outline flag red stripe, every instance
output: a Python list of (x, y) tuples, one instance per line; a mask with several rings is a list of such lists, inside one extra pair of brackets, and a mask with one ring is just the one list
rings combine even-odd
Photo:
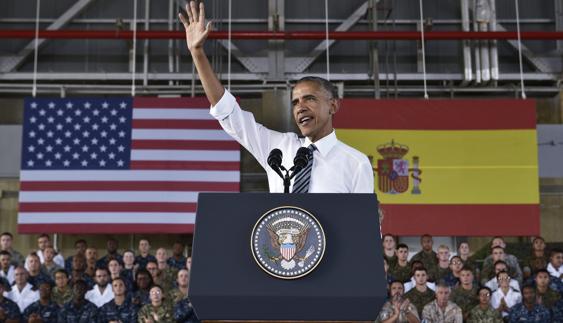
[(180, 161), (131, 161), (130, 165), (131, 169), (136, 170), (206, 170), (215, 170), (236, 171), (240, 171), (240, 162), (224, 162)]
[(186, 182), (164, 181), (30, 181), (28, 182), (21, 182), (20, 190), (23, 191), (190, 191), (203, 192), (218, 191), (222, 192), (239, 190), (239, 182)]
[(426, 205), (382, 204), (381, 207), (384, 213), (383, 233), (390, 233), (396, 235), (416, 236), (424, 234), (439, 236), (531, 236), (540, 234), (539, 204), (506, 205), (495, 204), (479, 205), (475, 204), (437, 205)]
[(20, 203), (19, 210), (21, 212), (105, 212), (195, 212), (197, 203), (170, 203), (134, 202), (114, 202), (100, 203), (78, 202), (67, 203)]
[(26, 234), (29, 233), (42, 233), (46, 232), (59, 233), (65, 233), (74, 234), (78, 233), (83, 234), (100, 234), (98, 233), (115, 234), (142, 233), (165, 233), (180, 234), (193, 233), (194, 229), (194, 224), (114, 224), (95, 224), (85, 223), (77, 224), (57, 223), (55, 224), (18, 224), (18, 233)]
[(209, 108), (210, 106), (209, 101), (205, 97), (185, 98), (187, 97), (175, 98), (144, 97), (140, 97), (138, 98), (134, 98), (133, 105), (134, 109), (143, 108), (149, 108), (153, 109), (160, 108), (190, 109), (196, 109)]
[(218, 141), (174, 140), (132, 140), (132, 149), (157, 149), (180, 150), (240, 150), (240, 145), (235, 141)]
[(489, 100), (480, 100), (476, 99), (466, 100), (417, 100), (413, 99), (399, 100), (348, 99), (343, 99), (341, 108), (334, 118), (334, 127), (342, 129), (383, 129), (424, 130), (459, 130), (536, 129), (535, 100), (505, 100), (501, 99)]
[(132, 127), (135, 129), (218, 129), (216, 130), (222, 129), (219, 123), (215, 120), (150, 120), (146, 120), (140, 119), (138, 120), (132, 120)]

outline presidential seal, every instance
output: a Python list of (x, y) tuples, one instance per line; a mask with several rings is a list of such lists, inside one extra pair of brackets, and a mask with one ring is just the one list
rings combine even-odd
[(254, 227), (251, 237), (251, 248), (253, 256), (259, 266), (267, 273), (275, 277), (285, 279), (294, 279), (302, 277), (313, 271), (321, 261), (324, 254), (326, 242), (324, 232), (320, 224), (312, 214), (297, 207), (288, 206), (273, 209), (265, 213), (258, 221)]

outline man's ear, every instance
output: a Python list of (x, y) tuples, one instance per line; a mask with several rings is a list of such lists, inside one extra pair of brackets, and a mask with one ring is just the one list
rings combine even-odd
[(340, 109), (340, 100), (337, 98), (333, 98), (332, 97), (331, 102), (330, 114), (333, 115)]

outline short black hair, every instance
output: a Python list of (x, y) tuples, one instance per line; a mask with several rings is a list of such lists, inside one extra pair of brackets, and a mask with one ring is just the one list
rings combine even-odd
[(490, 293), (488, 294), (492, 294), (492, 290), (489, 287), (482, 285), (478, 288), (478, 292), (479, 294), (482, 290), (486, 290)]
[(495, 262), (493, 266), (493, 268), (495, 268), (497, 264), (504, 264), (507, 268), (508, 266), (506, 262), (502, 260), (499, 260)]
[(66, 270), (61, 268), (61, 269), (56, 270), (54, 273), (53, 277), (57, 275), (56, 274), (60, 273), (64, 274), (68, 279), (69, 276)]
[(307, 76), (298, 80), (295, 85), (297, 85), (304, 82), (312, 82), (317, 84), (331, 95), (333, 99), (334, 98), (337, 99), (338, 97), (338, 90), (331, 82), (326, 79), (320, 77), (312, 76)]
[(8, 236), (13, 239), (13, 235), (9, 232), (4, 232), (0, 234), (0, 236)]
[(11, 253), (9, 251), (5, 250), (1, 250), (0, 252), (0, 256), (2, 256), (6, 255), (11, 257)]
[(559, 253), (563, 253), (563, 249), (558, 248), (554, 248), (550, 250), (550, 257), (552, 257), (557, 254)]
[(541, 268), (537, 270), (536, 269), (535, 274), (536, 278), (538, 274), (541, 273), (546, 273), (548, 276), (549, 278), (550, 274), (548, 270), (544, 268)]
[(399, 249), (403, 248), (408, 250), (409, 248), (407, 247), (409, 246), (403, 243), (399, 243), (401, 244), (398, 244), (396, 249), (398, 250)]

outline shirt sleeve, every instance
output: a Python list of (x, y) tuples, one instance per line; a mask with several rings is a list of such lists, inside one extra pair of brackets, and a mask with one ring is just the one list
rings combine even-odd
[(366, 156), (364, 161), (362, 161), (356, 171), (354, 176), (352, 192), (350, 193), (374, 193), (374, 175), (372, 167)]

